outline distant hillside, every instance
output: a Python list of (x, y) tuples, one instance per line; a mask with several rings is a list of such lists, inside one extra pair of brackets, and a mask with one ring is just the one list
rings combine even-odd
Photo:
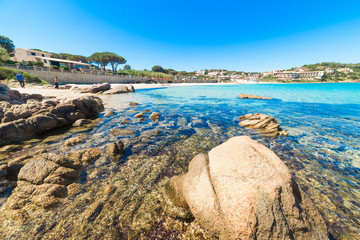
[(357, 72), (360, 72), (360, 63), (355, 64), (343, 63), (328, 62), (324, 62), (322, 63), (310, 64), (302, 66), (307, 68), (311, 71), (315, 71), (324, 70), (327, 68), (330, 68), (335, 70), (343, 68), (348, 68), (352, 69)]
[[(354, 63), (344, 63), (326, 62), (322, 62), (324, 63), (309, 64), (301, 66), (311, 71), (324, 71), (325, 75), (323, 76), (321, 80), (326, 82), (327, 81), (341, 82), (344, 81), (360, 81), (360, 63), (352, 64)], [(296, 68), (291, 68), (290, 71), (295, 69)]]

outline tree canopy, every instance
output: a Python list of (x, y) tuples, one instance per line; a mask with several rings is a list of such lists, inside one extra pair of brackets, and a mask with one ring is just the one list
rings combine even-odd
[(65, 53), (51, 53), (52, 55), (52, 57), (66, 60), (79, 61), (85, 63), (89, 62), (88, 61), (86, 57), (81, 55), (76, 55)]
[(154, 65), (156, 66), (152, 67), (152, 71), (155, 72), (164, 72), (164, 71), (163, 67), (162, 67), (158, 65)]
[(0, 35), (0, 46), (7, 50), (8, 53), (14, 52), (12, 51), (15, 49), (15, 45), (14, 45), (12, 40), (4, 36)]
[(89, 63), (90, 61), (99, 65), (105, 70), (106, 67), (109, 63), (111, 66), (113, 71), (116, 72), (119, 64), (123, 64), (126, 63), (126, 60), (122, 57), (114, 53), (108, 52), (97, 52), (93, 54), (88, 58)]
[(130, 70), (131, 68), (131, 66), (129, 65), (124, 65), (124, 70)]
[(10, 59), (10, 57), (6, 49), (0, 46), (0, 61), (5, 61), (9, 59)]

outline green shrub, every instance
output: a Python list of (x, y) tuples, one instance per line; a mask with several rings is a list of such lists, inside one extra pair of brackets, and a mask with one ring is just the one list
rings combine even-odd
[(44, 63), (41, 61), (27, 61), (25, 65), (29, 66), (33, 66), (44, 67)]
[(69, 67), (65, 65), (63, 65), (58, 68), (60, 69), (69, 70)]
[(24, 76), (26, 82), (33, 83), (40, 83), (44, 84), (48, 82), (43, 81), (36, 76), (30, 74), (19, 70), (15, 70), (3, 67), (0, 67), (0, 80), (6, 80), (15, 79), (15, 75), (19, 72)]
[(59, 67), (55, 65), (51, 65), (51, 68), (54, 69), (59, 69)]

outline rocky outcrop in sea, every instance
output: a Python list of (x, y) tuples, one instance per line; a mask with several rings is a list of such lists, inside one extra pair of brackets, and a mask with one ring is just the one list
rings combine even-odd
[(215, 237), (221, 239), (329, 239), (325, 222), (308, 195), (297, 184), (286, 165), (269, 149), (246, 136), (232, 138), (214, 149), (207, 154), (199, 154), (190, 162), (188, 173), (171, 178), (170, 195), (174, 203), (181, 207), (188, 207), (196, 219)]
[(279, 135), (286, 136), (288, 135), (287, 131), (280, 128), (280, 124), (278, 124), (276, 119), (265, 114), (257, 113), (253, 113), (255, 114), (247, 114), (239, 117), (240, 122), (239, 125), (246, 128), (255, 129), (259, 131), (264, 135), (271, 137), (275, 137)]

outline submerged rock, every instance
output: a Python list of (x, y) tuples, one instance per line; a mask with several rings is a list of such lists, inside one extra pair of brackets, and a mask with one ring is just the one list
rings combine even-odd
[(80, 120), (76, 120), (73, 125), (74, 126), (78, 127), (86, 125), (90, 123), (91, 123), (91, 121), (87, 119), (78, 119)]
[(258, 99), (271, 100), (272, 98), (265, 96), (259, 96), (248, 94), (240, 94), (239, 93), (238, 98), (247, 99)]
[(135, 107), (139, 105), (139, 103), (135, 102), (130, 102), (129, 105), (131, 107)]
[(120, 140), (113, 143), (110, 143), (107, 148), (108, 154), (110, 158), (110, 159), (115, 160), (119, 159), (123, 154), (124, 152), (124, 144)]
[(253, 114), (247, 114), (239, 117), (240, 122), (239, 125), (243, 127), (260, 130), (259, 131), (263, 134), (264, 134), (268, 136), (276, 136), (280, 135), (287, 136), (288, 134), (285, 130), (281, 130), (280, 125), (281, 124), (278, 124), (276, 119), (265, 114), (257, 113)]
[(172, 177), (171, 184), (174, 190), (172, 198), (177, 205), (184, 207), (188, 206), (196, 219), (215, 236), (219, 236), (220, 239), (328, 239), (327, 227), (322, 217), (315, 207), (309, 196), (298, 186), (285, 164), (269, 149), (246, 136), (232, 138), (210, 151), (208, 155), (204, 154), (197, 155), (190, 163), (188, 174)]
[(153, 112), (150, 116), (149, 118), (153, 121), (158, 121), (160, 117), (160, 114), (157, 112)]
[(115, 113), (114, 110), (110, 110), (108, 111), (103, 115), (104, 117), (113, 115)]
[(68, 156), (60, 156), (56, 154), (47, 154), (36, 156), (30, 161), (27, 162), (20, 170), (17, 177), (17, 186), (7, 201), (7, 209), (19, 209), (23, 207), (27, 204), (31, 203), (43, 208), (48, 208), (53, 206), (59, 202), (59, 198), (64, 198), (68, 195), (67, 187), (78, 178), (80, 167), (94, 160), (99, 157), (101, 153), (100, 150), (94, 149), (86, 149), (73, 152), (70, 152)]
[(116, 136), (130, 135), (134, 134), (134, 131), (127, 129), (113, 129), (112, 134)]
[(137, 118), (144, 118), (145, 117), (144, 113), (140, 113), (133, 115)]
[(77, 144), (83, 142), (83, 139), (79, 137), (74, 137), (69, 139), (68, 139), (63, 143), (67, 146), (72, 146)]
[(121, 123), (122, 124), (126, 124), (130, 122), (132, 122), (128, 119), (126, 118), (122, 120)]

